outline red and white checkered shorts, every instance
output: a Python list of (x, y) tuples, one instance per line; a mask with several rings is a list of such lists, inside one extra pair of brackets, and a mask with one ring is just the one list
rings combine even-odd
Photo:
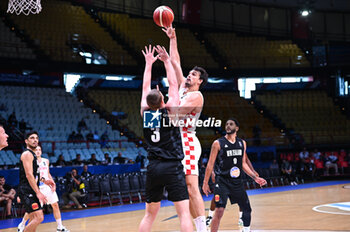
[(183, 132), (181, 133), (182, 137), (182, 143), (184, 154), (184, 158), (182, 161), (184, 168), (185, 175), (199, 175), (198, 163), (199, 157), (200, 159), (202, 149), (199, 141), (195, 134), (191, 133)]

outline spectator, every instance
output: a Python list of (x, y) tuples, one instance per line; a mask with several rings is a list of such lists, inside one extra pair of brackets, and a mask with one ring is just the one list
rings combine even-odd
[(106, 130), (101, 136), (101, 138), (100, 142), (101, 148), (104, 148), (109, 147), (108, 144), (109, 138)]
[(287, 178), (291, 185), (297, 185), (296, 181), (295, 180), (295, 170), (294, 170), (292, 165), (286, 160), (283, 160), (283, 161), (282, 165), (281, 170), (283, 174)]
[(306, 148), (307, 147), (304, 147), (302, 153), (301, 151), (299, 155), (300, 161), (300, 169), (302, 172), (306, 169), (310, 168), (310, 164), (309, 166), (310, 160), (309, 153)]
[(321, 160), (321, 154), (318, 150), (317, 147), (314, 151), (313, 157), (317, 160)]
[(88, 128), (83, 118), (78, 122), (78, 131), (84, 130), (88, 130)]
[(277, 169), (279, 170), (279, 164), (278, 164), (276, 159), (275, 158), (271, 164), (270, 164), (269, 168), (270, 170)]
[(75, 142), (76, 140), (76, 132), (74, 131), (70, 134), (69, 135), (67, 141), (68, 142)]
[(19, 123), (19, 127), (20, 131), (24, 134), (27, 128), (26, 122), (25, 122), (23, 118)]
[(99, 136), (97, 131), (95, 131), (93, 135), (93, 140), (96, 142), (100, 141), (99, 140)]
[(325, 175), (329, 175), (329, 168), (334, 168), (335, 170), (335, 174), (337, 175), (339, 174), (338, 169), (338, 167), (337, 162), (338, 158), (336, 155), (335, 156), (333, 151), (330, 155), (325, 157), (325, 161), (326, 171)]
[(83, 167), (83, 173), (82, 171), (81, 176), (85, 178), (88, 178), (93, 175), (88, 171), (88, 165), (85, 164)]
[(207, 165), (208, 161), (208, 154), (204, 153), (206, 154), (202, 155), (201, 163), (200, 164), (200, 168), (201, 168), (205, 169)]
[(72, 159), (72, 164), (75, 165), (79, 166), (83, 164), (84, 163), (81, 159), (81, 154), (76, 154), (76, 157), (73, 161)]
[(122, 157), (122, 153), (120, 152), (119, 151), (117, 158), (116, 156), (113, 160), (113, 163), (120, 164), (124, 164), (126, 159), (127, 158)]
[(77, 170), (73, 168), (71, 172), (67, 174), (66, 179), (67, 177), (67, 182), (68, 186), (67, 187), (68, 191), (63, 194), (62, 197), (64, 201), (64, 208), (70, 208), (69, 201), (70, 200), (72, 200), (75, 204), (77, 208), (81, 209), (82, 207), (77, 199), (78, 197), (82, 197), (83, 194), (85, 194), (85, 187), (81, 180), (81, 177), (77, 174)]
[(86, 136), (86, 140), (90, 142), (93, 142), (94, 140), (94, 136), (92, 132), (90, 131)]
[(91, 156), (92, 157), (88, 160), (88, 164), (97, 165), (101, 164), (100, 163), (96, 158), (96, 154), (92, 153)]
[(107, 165), (111, 163), (111, 158), (110, 158), (108, 153), (105, 153), (104, 156), (104, 161), (103, 159), (102, 164)]
[(138, 154), (138, 155), (135, 160), (136, 163), (140, 163), (140, 167), (143, 168), (145, 168), (145, 156), (142, 155), (140, 151)]
[(0, 177), (0, 205), (1, 205), (3, 201), (6, 209), (6, 218), (11, 218), (11, 211), (12, 203), (15, 197), (16, 191), (9, 185), (4, 183), (6, 182), (5, 177), (1, 176)]
[(79, 142), (83, 142), (84, 140), (84, 138), (80, 131), (78, 131), (78, 132), (75, 136), (75, 141)]
[(67, 164), (67, 163), (64, 158), (62, 154), (60, 155), (59, 156), (56, 162), (56, 166), (66, 166)]
[(8, 124), (12, 127), (15, 128), (13, 127), (17, 127), (18, 121), (16, 117), (16, 114), (14, 110), (10, 116), (9, 116), (8, 120)]

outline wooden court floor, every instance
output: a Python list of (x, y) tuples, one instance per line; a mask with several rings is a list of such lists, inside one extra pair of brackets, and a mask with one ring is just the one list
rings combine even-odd
[[(346, 231), (350, 231), (350, 211), (344, 211), (340, 210), (342, 214), (317, 212), (313, 210), (313, 207), (326, 204), (342, 202), (350, 202), (350, 189), (343, 188), (344, 184), (340, 185), (336, 185), (271, 193), (253, 195), (249, 196), (253, 210), (252, 215), (251, 231), (256, 231)], [(72, 232), (95, 232), (136, 231), (144, 213), (144, 209), (128, 212), (68, 220), (64, 220), (64, 225)], [(153, 226), (152, 231), (179, 231), (179, 223), (173, 205), (166, 207), (162, 207)], [(238, 231), (238, 209), (237, 205), (227, 205), (226, 210), (220, 225), (220, 231)], [(40, 224), (37, 231), (44, 232), (51, 232), (56, 230), (56, 222)], [(0, 231), (5, 232), (16, 231), (16, 228), (11, 228)], [(209, 208), (210, 201), (205, 202), (206, 208)], [(322, 207), (327, 211), (327, 206)], [(333, 211), (330, 207), (328, 211)]]

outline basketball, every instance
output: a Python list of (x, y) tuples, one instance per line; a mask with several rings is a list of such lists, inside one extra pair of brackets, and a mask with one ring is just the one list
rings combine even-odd
[(154, 21), (158, 26), (163, 27), (170, 27), (174, 19), (174, 14), (171, 8), (167, 6), (160, 6), (156, 8), (153, 14), (153, 17)]

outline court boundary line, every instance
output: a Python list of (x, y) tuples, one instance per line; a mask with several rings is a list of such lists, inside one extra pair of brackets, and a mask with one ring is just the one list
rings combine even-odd
[[(145, 202), (141, 202), (143, 203), (139, 203), (98, 208), (88, 209), (66, 212), (61, 212), (62, 221), (83, 218), (106, 215), (110, 214), (121, 213), (140, 210), (145, 210)], [(264, 194), (282, 192), (294, 190), (298, 190), (312, 188), (344, 184), (350, 184), (350, 180), (344, 180), (340, 181), (327, 181), (314, 183), (302, 184), (294, 186), (281, 186), (250, 190), (247, 190), (247, 194), (250, 196)], [(23, 220), (20, 218), (1, 220), (0, 229), (6, 229), (16, 227)], [(48, 215), (44, 215), (44, 220), (41, 224), (55, 222), (55, 218), (54, 218), (52, 213)], [(173, 203), (171, 201), (163, 200), (161, 203), (161, 207), (173, 206)], [(211, 201), (213, 194), (207, 196), (203, 196), (203, 201)]]

